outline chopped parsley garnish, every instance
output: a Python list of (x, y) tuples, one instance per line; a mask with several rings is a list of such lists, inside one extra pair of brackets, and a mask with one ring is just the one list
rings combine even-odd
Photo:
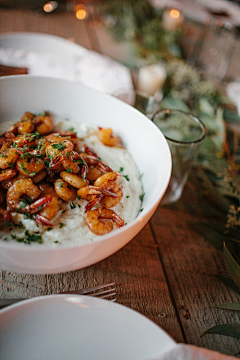
[(25, 231), (25, 237), (26, 235), (25, 241), (29, 243), (31, 242), (35, 242), (42, 243), (42, 235), (40, 233), (36, 233), (30, 234), (28, 230)]
[(27, 204), (25, 200), (21, 200), (20, 203), (20, 208), (25, 208), (25, 207)]
[(122, 167), (121, 167), (120, 168), (119, 172), (121, 172), (125, 169)]
[[(29, 212), (24, 212), (25, 217), (28, 219), (32, 219), (33, 221), (34, 217), (33, 214), (27, 213)], [(17, 209), (16, 210), (17, 212)]]
[(16, 227), (23, 229), (25, 229), (25, 227), (22, 222), (18, 222), (20, 223), (13, 223), (13, 226)]
[(59, 228), (62, 228), (66, 225), (62, 223), (61, 223), (60, 224)]
[(35, 176), (36, 174), (36, 172), (34, 170), (33, 172), (28, 175), (31, 176)]
[(30, 138), (30, 142), (31, 141), (36, 138), (39, 137), (40, 133), (39, 135), (39, 132), (36, 131), (35, 133), (31, 133), (29, 134)]
[(78, 194), (77, 196), (77, 199), (80, 200), (81, 200), (81, 198)]
[(50, 231), (54, 228), (50, 227), (49, 227), (45, 230), (48, 231)]
[(20, 164), (21, 167), (23, 171), (27, 172), (28, 174), (29, 172), (24, 165), (26, 165), (26, 163), (24, 164)]
[(31, 198), (28, 196), (27, 197), (28, 204), (29, 202), (31, 204), (33, 202)]
[(63, 143), (54, 143), (56, 144), (52, 144), (51, 146), (54, 150), (55, 149), (62, 151), (67, 148), (66, 147)]
[(9, 147), (13, 148), (17, 148), (18, 146), (16, 142), (15, 142)]
[(139, 198), (142, 202), (145, 194), (145, 193), (141, 195), (140, 194)]
[(21, 238), (20, 238), (15, 235), (11, 235), (12, 239), (13, 239), (19, 242), (22, 242), (30, 244), (32, 242), (37, 242), (41, 244), (42, 242), (42, 235), (39, 233), (32, 233), (31, 235), (27, 229), (25, 232), (25, 237)]
[(140, 213), (141, 212), (145, 209), (141, 208), (143, 209), (140, 209)]
[(128, 181), (130, 181), (129, 177), (127, 176), (129, 175), (123, 175), (124, 178)]
[(67, 170), (66, 173), (72, 173), (73, 172), (73, 168), (72, 170), (71, 168)]
[(72, 209), (76, 208), (76, 206), (73, 202), (71, 203), (70, 204), (70, 208)]
[(126, 196), (126, 198), (129, 198), (129, 196)]
[(77, 161), (74, 160), (73, 162), (79, 162), (81, 164), (87, 165), (86, 161), (85, 161), (83, 157), (82, 160), (75, 160)]

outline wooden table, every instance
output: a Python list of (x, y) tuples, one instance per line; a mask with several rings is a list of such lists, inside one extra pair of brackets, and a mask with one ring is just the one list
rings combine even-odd
[[(23, 275), (5, 271), (0, 272), (0, 296), (9, 298), (20, 297), (30, 297), (62, 291), (78, 287), (85, 287), (108, 282), (115, 282), (117, 291), (117, 302), (137, 311), (150, 319), (160, 326), (178, 342), (193, 344), (232, 355), (240, 351), (240, 341), (231, 337), (215, 335), (200, 336), (206, 329), (221, 323), (239, 323), (239, 312), (217, 309), (213, 305), (240, 301), (239, 295), (225, 286), (218, 276), (229, 277), (225, 267), (222, 252), (208, 242), (194, 229), (200, 223), (208, 224), (212, 221), (221, 220), (221, 213), (216, 209), (210, 211), (211, 201), (201, 193), (194, 182), (189, 181), (186, 186), (182, 197), (177, 203), (167, 206), (159, 206), (152, 218), (144, 228), (129, 244), (112, 256), (94, 265), (77, 271), (53, 275)], [(15, 31), (32, 31), (46, 33), (74, 39), (77, 44), (124, 61), (123, 47), (114, 43), (108, 34), (102, 29), (92, 29), (87, 22), (79, 21), (70, 13), (61, 13), (48, 15), (18, 10), (0, 10), (0, 33)], [(199, 209), (198, 203), (205, 204), (204, 211)]]

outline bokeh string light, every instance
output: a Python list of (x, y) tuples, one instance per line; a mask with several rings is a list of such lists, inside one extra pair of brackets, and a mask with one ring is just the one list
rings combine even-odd
[(48, 13), (54, 11), (58, 6), (58, 2), (56, 1), (51, 1), (47, 2), (46, 4), (44, 4), (43, 8), (44, 12)]

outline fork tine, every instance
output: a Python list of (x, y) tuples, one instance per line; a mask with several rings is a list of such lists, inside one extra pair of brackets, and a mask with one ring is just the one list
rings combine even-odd
[(96, 296), (105, 295), (109, 295), (109, 297), (114, 290), (115, 292), (115, 288), (113, 288), (106, 290), (102, 291), (98, 291), (88, 294), (88, 296)]
[[(113, 302), (116, 301), (115, 295), (116, 295), (115, 283), (109, 283), (107, 284), (100, 285), (90, 288), (82, 289), (57, 293), (60, 294), (68, 294), (86, 295), (99, 298), (106, 299)], [(0, 309), (5, 306), (7, 306), (20, 301), (27, 300), (22, 298), (20, 299), (0, 299)]]
[(107, 290), (101, 291), (97, 291), (86, 295), (93, 297), (101, 298), (102, 299), (106, 299), (110, 301), (116, 301), (116, 293), (115, 288), (112, 288)]
[(115, 283), (107, 283), (109, 284), (105, 284), (96, 286), (89, 288), (83, 289), (81, 292), (81, 294), (87, 294), (98, 290), (105, 289), (105, 288), (115, 286)]
[(116, 292), (115, 292), (111, 294), (107, 294), (102, 296), (97, 296), (100, 298), (104, 299), (108, 298), (112, 296), (115, 296), (116, 294)]
[(103, 299), (108, 299), (110, 301), (116, 301), (115, 294), (116, 296), (116, 292), (111, 293), (100, 296), (97, 296), (94, 294), (89, 295), (92, 297), (95, 297)]

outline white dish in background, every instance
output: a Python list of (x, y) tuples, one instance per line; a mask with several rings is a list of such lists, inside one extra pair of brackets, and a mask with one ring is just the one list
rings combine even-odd
[(18, 119), (27, 111), (38, 113), (47, 110), (59, 118), (68, 118), (76, 122), (83, 122), (95, 128), (100, 127), (111, 127), (116, 134), (122, 139), (137, 166), (142, 177), (143, 190), (145, 194), (142, 205), (143, 211), (139, 213), (138, 217), (127, 225), (102, 237), (91, 243), (74, 245), (57, 245), (51, 248), (44, 247), (44, 245), (28, 245), (23, 243), (0, 241), (0, 269), (22, 273), (39, 274), (57, 273), (75, 270), (94, 264), (113, 254), (127, 244), (132, 238), (138, 234), (152, 216), (164, 194), (168, 185), (171, 173), (171, 156), (166, 140), (158, 128), (146, 117), (135, 109), (121, 101), (111, 96), (86, 87), (78, 83), (59, 79), (20, 75), (0, 78), (0, 121)]
[(100, 91), (110, 94), (119, 89), (124, 88), (133, 88), (131, 73), (129, 69), (115, 60), (83, 47), (64, 38), (58, 36), (46, 34), (30, 32), (13, 32), (0, 34), (0, 63), (3, 65), (17, 67), (23, 67), (28, 69), (28, 74), (36, 76), (47, 76), (59, 78), (67, 80), (73, 80)]
[(176, 343), (159, 327), (147, 318), (124, 306), (105, 300), (85, 296), (73, 295), (50, 295), (27, 300), (4, 309), (0, 311), (0, 338), (1, 358), (9, 360), (79, 360), (144, 360), (160, 355), (174, 347)]
[(83, 55), (89, 51), (85, 48), (66, 39), (58, 36), (40, 33), (28, 32), (13, 32), (9, 33), (2, 33), (0, 36), (0, 47), (8, 49), (22, 50), (31, 51), (35, 51), (39, 53), (51, 52), (55, 52), (61, 54), (79, 55)]

